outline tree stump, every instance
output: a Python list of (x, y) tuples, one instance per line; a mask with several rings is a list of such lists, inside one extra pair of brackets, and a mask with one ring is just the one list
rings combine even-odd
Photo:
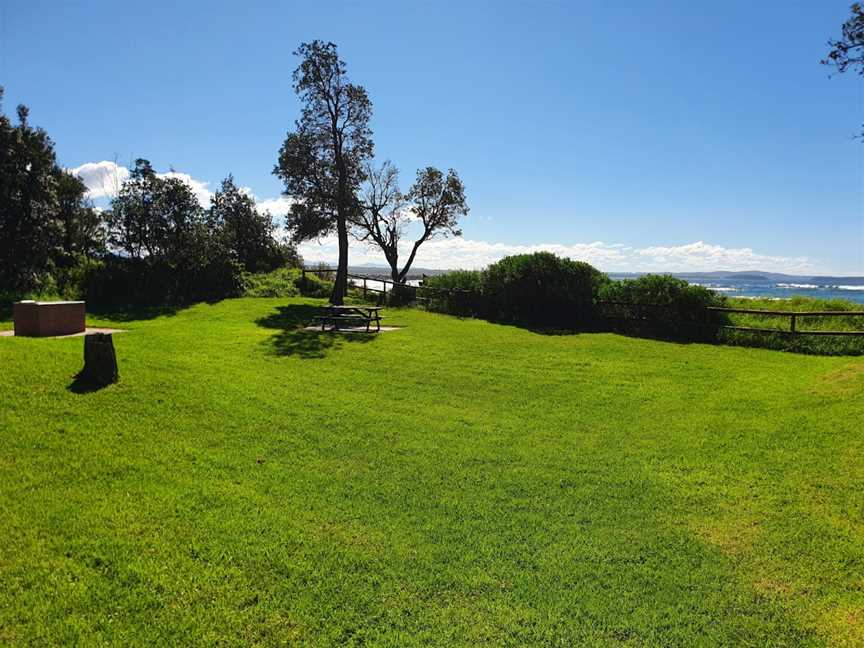
[(115, 351), (111, 334), (101, 333), (94, 333), (84, 336), (84, 367), (79, 376), (82, 380), (90, 384), (102, 386), (117, 382), (119, 377)]

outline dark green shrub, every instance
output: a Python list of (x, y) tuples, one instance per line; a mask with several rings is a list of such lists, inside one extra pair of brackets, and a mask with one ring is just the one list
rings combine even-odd
[(540, 252), (507, 257), (490, 266), (484, 274), (483, 291), (489, 318), (520, 323), (574, 327), (583, 327), (594, 323), (594, 298), (600, 287), (609, 280), (606, 275), (587, 263), (563, 258), (547, 252)]
[(387, 303), (391, 306), (396, 307), (412, 305), (415, 301), (418, 289), (413, 286), (394, 284), (388, 284)]
[(88, 288), (104, 270), (104, 264), (103, 260), (81, 255), (76, 255), (71, 265), (56, 271), (59, 295), (65, 299), (86, 299)]
[(435, 289), (458, 290), (474, 291), (479, 292), (482, 290), (484, 272), (477, 270), (455, 270), (432, 276), (424, 277), (422, 287), (426, 287)]
[(484, 317), (487, 311), (483, 295), (484, 272), (473, 270), (456, 270), (434, 276), (424, 278), (423, 285), (417, 290), (417, 296), (420, 303), (430, 310), (461, 316)]
[(617, 330), (628, 333), (654, 335), (661, 337), (681, 337), (707, 339), (714, 335), (713, 325), (725, 323), (725, 315), (708, 311), (707, 307), (723, 306), (726, 300), (719, 293), (668, 275), (649, 274), (635, 279), (608, 282), (600, 288), (599, 295), (600, 309), (610, 325)]
[(324, 298), (330, 296), (333, 288), (333, 282), (326, 279), (322, 279), (318, 274), (307, 272), (304, 276), (300, 276), (296, 281), (296, 285), (301, 295), (311, 297), (317, 297)]
[(251, 297), (290, 297), (300, 295), (312, 297), (329, 297), (332, 290), (332, 282), (321, 278), (315, 273), (306, 271), (305, 276), (299, 268), (289, 267), (283, 267), (268, 273), (247, 273), (243, 275), (244, 290), (243, 295)]
[(244, 295), (250, 297), (293, 297), (301, 294), (298, 285), (301, 274), (299, 270), (294, 268), (280, 268), (271, 272), (254, 274), (248, 273), (244, 274)]
[(226, 257), (214, 257), (199, 265), (181, 268), (162, 259), (149, 257), (133, 258), (108, 255), (88, 278), (85, 299), (96, 306), (153, 305), (185, 303), (196, 301), (221, 299), (242, 294), (242, 273), (239, 264)]

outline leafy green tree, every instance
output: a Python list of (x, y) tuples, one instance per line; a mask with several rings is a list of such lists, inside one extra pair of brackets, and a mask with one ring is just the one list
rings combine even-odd
[(28, 122), (28, 108), (20, 104), (17, 109), (17, 125), (2, 112), (2, 88), (0, 88), (0, 289), (17, 293), (38, 289), (45, 274), (50, 271), (62, 236), (62, 225), (57, 212), (57, 189), (59, 169), (56, 163), (53, 143), (44, 129), (31, 127)]
[[(398, 186), (398, 170), (387, 160), (379, 169), (368, 164), (361, 202), (362, 208), (353, 222), (359, 240), (375, 243), (382, 251), (390, 267), (392, 280), (397, 283), (404, 283), (421, 245), (426, 241), (437, 237), (460, 236), (459, 219), (469, 213), (464, 186), (456, 171), (450, 169), (446, 175), (432, 166), (418, 170), (415, 182), (407, 194), (402, 194)], [(411, 222), (419, 223), (422, 229), (418, 238), (414, 241), (406, 263), (399, 269), (399, 246)]]
[(221, 188), (212, 196), (208, 219), (211, 229), (218, 233), (227, 248), (247, 272), (260, 272), (272, 270), (282, 265), (291, 257), (293, 250), (290, 246), (280, 245), (274, 237), (275, 229), (272, 218), (268, 212), (261, 212), (257, 210), (254, 197), (241, 189), (235, 184), (233, 176), (229, 175), (222, 183)]
[(117, 196), (113, 199), (108, 219), (109, 243), (134, 258), (150, 257), (177, 260), (184, 256), (201, 236), (204, 225), (204, 212), (191, 189), (185, 182), (175, 177), (159, 177), (147, 159), (137, 159), (128, 179), (123, 183)]
[(461, 230), (458, 226), (458, 220), (469, 212), (466, 199), (464, 186), (456, 171), (450, 168), (446, 175), (436, 168), (431, 166), (417, 171), (415, 183), (408, 192), (408, 200), (412, 203), (411, 212), (422, 226), (421, 235), (414, 243), (408, 259), (400, 274), (400, 281), (404, 280), (415, 258), (417, 251), (422, 243), (436, 237), (461, 236)]
[(110, 212), (107, 219), (108, 233), (108, 241), (111, 246), (134, 258), (140, 258), (145, 255), (152, 256), (156, 253), (154, 216), (160, 197), (161, 184), (150, 162), (145, 159), (136, 159), (135, 165), (126, 181), (122, 184), (116, 197), (112, 200)]
[(406, 198), (399, 189), (398, 170), (389, 160), (383, 163), (378, 169), (371, 163), (367, 164), (364, 183), (360, 199), (361, 207), (352, 223), (355, 234), (358, 240), (376, 245), (382, 251), (391, 270), (391, 280), (399, 283), (398, 246), (402, 238), (409, 219), (406, 213)]
[(87, 187), (79, 178), (61, 170), (57, 177), (58, 216), (62, 224), (62, 265), (70, 265), (78, 256), (97, 257), (105, 253), (106, 233), (102, 215), (86, 198)]
[(822, 60), (823, 64), (835, 67), (839, 73), (845, 73), (848, 69), (857, 70), (859, 75), (864, 75), (864, 6), (856, 1), (851, 6), (851, 16), (842, 26), (842, 37), (838, 40), (829, 40), (828, 45), (832, 48), (826, 58)]
[(190, 187), (178, 177), (159, 177), (148, 160), (138, 158), (129, 176), (112, 202), (108, 223), (110, 244), (121, 251), (132, 264), (115, 259), (111, 262), (124, 273), (129, 271), (138, 275), (145, 284), (159, 287), (152, 294), (161, 290), (163, 300), (186, 301), (203, 297), (218, 297), (236, 293), (241, 267), (236, 263), (224, 242), (221, 229), (213, 227)]
[(285, 184), (284, 193), (295, 200), (286, 222), (295, 242), (316, 238), (336, 231), (338, 240), (339, 262), (331, 299), (334, 304), (341, 304), (347, 289), (348, 237), (350, 223), (355, 219), (360, 208), (357, 193), (364, 178), (364, 163), (372, 157), (373, 145), (369, 123), (372, 112), (372, 105), (364, 88), (350, 83), (344, 62), (339, 58), (335, 44), (316, 41), (302, 43), (295, 53), (302, 61), (293, 74), (294, 89), (302, 104), (301, 114), (293, 132), (289, 132), (281, 148), (274, 172)]
[[(193, 268), (197, 265), (193, 260), (186, 258), (196, 250), (210, 233), (207, 228), (205, 220), (205, 213), (189, 185), (177, 177), (158, 178), (158, 189), (157, 198), (151, 220), (152, 244), (158, 254), (178, 264)], [(179, 263), (183, 259), (185, 264)]]

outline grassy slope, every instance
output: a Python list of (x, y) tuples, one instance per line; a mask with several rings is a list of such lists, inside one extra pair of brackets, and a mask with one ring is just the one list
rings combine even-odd
[(0, 340), (0, 640), (135, 644), (298, 641), (316, 645), (511, 644), (663, 644), (854, 645), (864, 640), (864, 458), (864, 360), (795, 355), (754, 349), (672, 344), (610, 335), (546, 336), (515, 328), (412, 311), (387, 312), (406, 329), (368, 341), (292, 331), (293, 322), (311, 311), (307, 300), (244, 299), (194, 307), (171, 316), (122, 323), (132, 331), (115, 337), (123, 381), (99, 392), (80, 394), (66, 390), (80, 364), (82, 340)]

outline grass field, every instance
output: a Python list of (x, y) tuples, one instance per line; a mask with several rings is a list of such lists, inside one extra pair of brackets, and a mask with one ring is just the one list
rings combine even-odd
[(0, 339), (0, 643), (155, 645), (272, 644), (329, 645), (862, 645), (864, 637), (864, 358), (806, 356), (759, 349), (677, 344), (605, 334), (556, 335), (408, 310), (387, 310), (388, 322), (406, 328), (374, 337), (323, 334), (295, 330), (319, 302), (299, 299), (236, 299), (179, 311), (91, 321), (129, 330), (115, 336), (122, 382), (92, 393), (69, 389), (82, 360), (82, 339)]

